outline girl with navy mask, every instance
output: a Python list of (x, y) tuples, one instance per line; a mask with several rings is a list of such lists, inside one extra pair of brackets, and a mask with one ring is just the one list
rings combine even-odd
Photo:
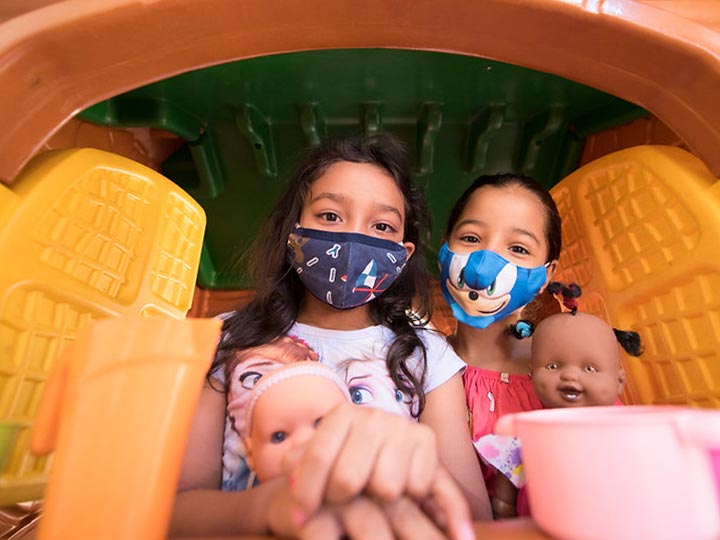
[[(412, 184), (401, 144), (387, 135), (327, 141), (311, 150), (294, 176), (257, 237), (250, 262), (258, 285), (252, 302), (226, 319), (218, 354), (201, 397), (184, 464), (171, 528), (174, 533), (233, 534), (272, 534), (285, 537), (336, 538), (344, 535), (359, 539), (434, 537), (440, 533), (458, 540), (473, 539), (470, 518), (487, 519), (492, 513), (465, 422), (465, 403), (461, 375), (464, 364), (442, 337), (422, 326), (429, 317), (428, 281), (422, 255), (428, 218), (421, 194)], [(235, 352), (271, 342), (285, 335), (301, 340), (317, 353), (321, 362), (340, 370), (349, 358), (372, 359), (383, 366), (393, 383), (398, 404), (406, 407), (417, 420), (373, 408), (372, 388), (354, 380), (353, 404), (339, 405), (320, 421), (311, 440), (285, 465), (286, 475), (241, 491), (217, 491), (222, 483), (224, 489), (238, 489), (231, 479), (244, 471), (223, 471), (223, 463), (242, 463), (242, 456), (223, 456), (223, 423), (228, 421), (225, 394), (234, 374), (229, 369)], [(244, 372), (242, 384), (261, 378), (260, 372), (250, 378)]]
[(543, 407), (533, 389), (529, 374), (529, 341), (517, 337), (529, 337), (531, 329), (520, 317), (521, 310), (549, 283), (556, 268), (561, 246), (560, 218), (555, 203), (547, 191), (534, 180), (522, 175), (502, 174), (478, 177), (466, 190), (452, 209), (446, 231), (446, 241), (440, 249), (441, 290), (457, 321), (457, 330), (450, 340), (457, 353), (468, 365), (463, 375), (468, 408), (471, 416), (473, 441), (493, 431), (496, 420), (502, 415)]

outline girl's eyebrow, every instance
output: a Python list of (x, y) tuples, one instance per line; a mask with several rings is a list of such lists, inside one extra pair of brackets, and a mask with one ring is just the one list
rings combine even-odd
[(532, 240), (538, 245), (540, 245), (540, 242), (536, 235), (530, 231), (525, 229), (519, 228), (514, 228), (513, 231), (514, 232), (521, 235), (529, 237)]
[[(315, 203), (319, 200), (326, 199), (339, 203), (343, 203), (346, 202), (346, 196), (342, 194), (330, 192), (323, 192), (311, 198), (309, 204)], [(397, 216), (402, 222), (403, 216), (399, 209), (391, 205), (381, 203), (377, 203), (373, 206), (379, 211), (384, 212), (390, 212), (397, 215)]]
[(402, 221), (403, 217), (399, 209), (391, 205), (380, 203), (376, 203), (375, 207), (382, 212), (389, 212), (395, 214), (400, 221)]
[[(541, 245), (541, 243), (537, 236), (531, 231), (518, 227), (512, 229), (513, 233), (519, 234), (527, 237), (534, 241), (537, 245)], [(483, 227), (487, 226), (486, 222), (476, 219), (466, 219), (459, 222), (456, 226), (458, 228), (462, 226), (469, 225), (475, 225)]]
[(471, 225), (486, 226), (486, 224), (484, 221), (476, 219), (465, 219), (457, 223), (456, 227), (460, 227), (466, 225)]
[(312, 203), (322, 199), (329, 199), (335, 202), (343, 202), (345, 199), (345, 195), (341, 194), (329, 192), (323, 192), (311, 198), (309, 202)]

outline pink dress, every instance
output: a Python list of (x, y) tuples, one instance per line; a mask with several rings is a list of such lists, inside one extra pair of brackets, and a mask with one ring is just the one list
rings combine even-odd
[(467, 404), (471, 416), (472, 436), (473, 441), (477, 441), (482, 436), (493, 432), (497, 419), (506, 414), (528, 411), (543, 408), (542, 404), (536, 395), (529, 375), (510, 374), (488, 370), (468, 365), (463, 375)]
[[(529, 375), (510, 374), (503, 372), (492, 371), (468, 365), (463, 374), (466, 398), (470, 419), (472, 438), (474, 443), (483, 436), (493, 433), (497, 419), (506, 414), (528, 411), (543, 408), (542, 404), (536, 395)], [(481, 460), (483, 476), (490, 497), (494, 491), (494, 477), (497, 470)]]

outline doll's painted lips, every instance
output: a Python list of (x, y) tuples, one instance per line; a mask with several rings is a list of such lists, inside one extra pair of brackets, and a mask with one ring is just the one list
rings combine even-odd
[(558, 390), (561, 396), (565, 401), (573, 403), (577, 401), (582, 393), (582, 390), (578, 388), (570, 386), (566, 386), (564, 387), (559, 387)]

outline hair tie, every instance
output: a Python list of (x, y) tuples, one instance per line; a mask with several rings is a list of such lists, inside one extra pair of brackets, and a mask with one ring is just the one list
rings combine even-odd
[(534, 326), (532, 322), (528, 320), (521, 319), (514, 324), (509, 326), (509, 331), (515, 338), (519, 339), (523, 339), (531, 337), (534, 331)]

